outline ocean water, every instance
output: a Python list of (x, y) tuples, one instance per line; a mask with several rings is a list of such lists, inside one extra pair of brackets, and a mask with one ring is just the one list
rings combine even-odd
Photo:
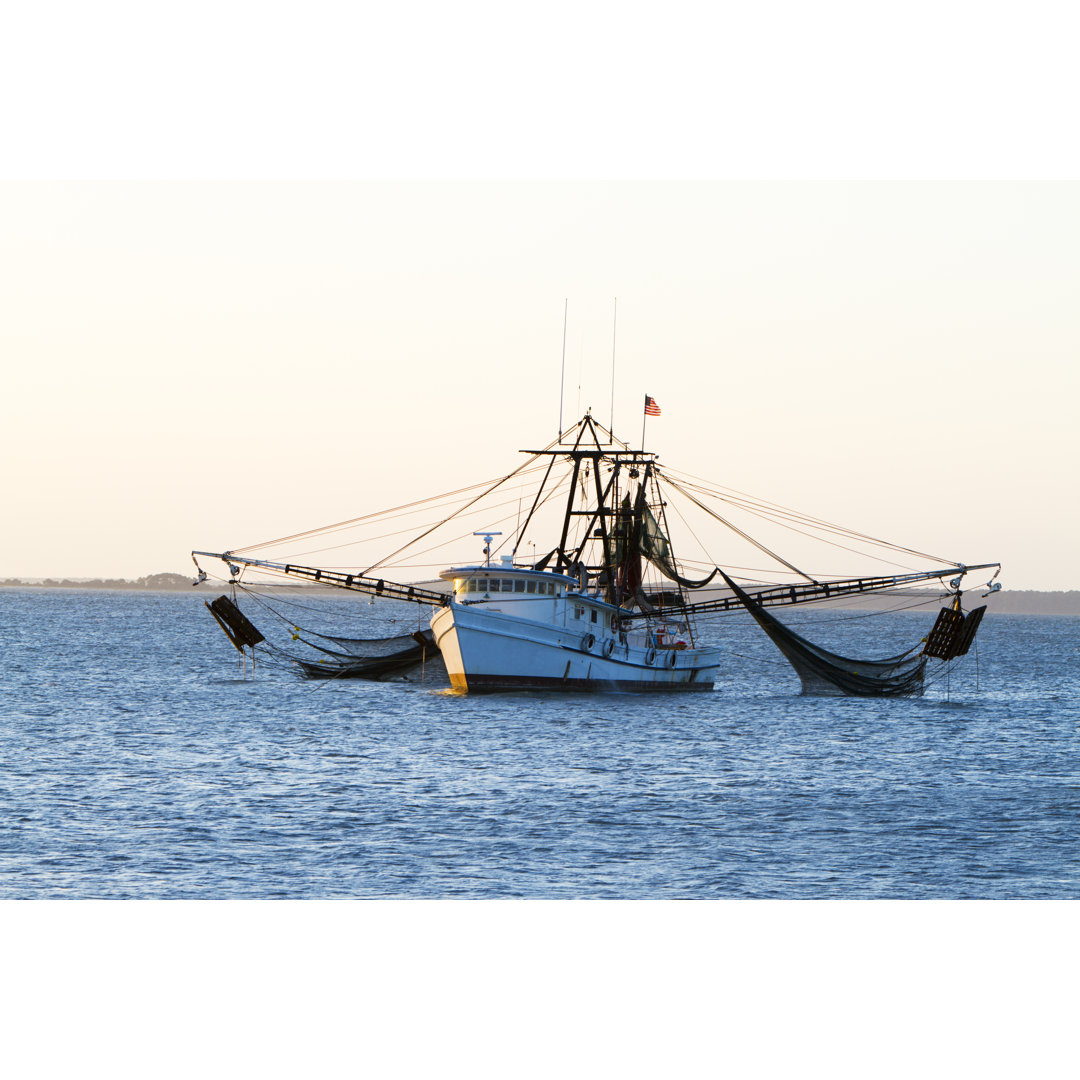
[[(424, 682), (304, 681), (283, 665), (261, 664), (246, 671), (202, 603), (218, 594), (0, 589), (0, 898), (927, 898), (1077, 898), (1080, 887), (1080, 619), (988, 615), (973, 652), (915, 700), (804, 698), (789, 667), (747, 619), (725, 617), (709, 628), (727, 656), (715, 692), (680, 695), (451, 694), (435, 678)], [(912, 646), (930, 628), (934, 611), (861, 618), (793, 614), (792, 625), (842, 652), (889, 655)], [(290, 621), (352, 637), (407, 631), (418, 625), (412, 610), (345, 597), (282, 596), (271, 602)], [(240, 601), (270, 639), (292, 648), (285, 619)]]

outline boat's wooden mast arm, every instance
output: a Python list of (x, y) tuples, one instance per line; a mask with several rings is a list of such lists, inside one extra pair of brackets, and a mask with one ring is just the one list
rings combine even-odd
[(566, 552), (566, 544), (573, 512), (573, 505), (576, 498), (581, 458), (575, 454), (571, 480), (562, 530), (558, 546), (555, 570), (560, 572), (570, 561)]
[(601, 454), (595, 454), (592, 459), (597, 497), (597, 506), (593, 511), (574, 512), (581, 515), (588, 512), (589, 516), (581, 542), (574, 553), (571, 562), (579, 562), (583, 560), (585, 547), (592, 540), (596, 538), (593, 534), (598, 522), (601, 532), (600, 540), (604, 546), (605, 562), (599, 565), (606, 566), (606, 556), (608, 540), (607, 515), (608, 497), (615, 483), (619, 467), (617, 462), (607, 484), (603, 485), (600, 473)]
[(221, 553), (201, 551), (192, 551), (193, 557), (201, 556), (220, 559), (228, 565), (233, 581), (247, 567), (262, 569), (309, 581), (383, 598), (403, 600), (426, 605), (444, 606), (449, 603), (449, 596), (441, 592), (375, 578), (294, 564), (287, 564), (247, 558), (227, 552)]
[[(959, 565), (945, 569), (890, 576), (853, 578), (827, 582), (797, 583), (771, 586), (748, 594), (762, 606), (788, 606), (794, 604), (839, 598), (907, 586), (986, 569), (998, 569), (999, 563), (970, 566)], [(703, 614), (735, 610), (743, 607), (741, 602), (735, 595), (688, 604), (677, 610), (685, 613)], [(631, 613), (630, 618), (641, 617), (638, 613)]]

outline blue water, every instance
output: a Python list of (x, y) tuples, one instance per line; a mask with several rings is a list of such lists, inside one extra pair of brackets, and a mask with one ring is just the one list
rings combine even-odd
[[(435, 684), (303, 681), (285, 668), (262, 664), (243, 678), (234, 652), (202, 605), (217, 592), (181, 594), (0, 589), (0, 898), (287, 898), (342, 897), (724, 898), (1074, 898), (1080, 896), (1080, 619), (989, 615), (973, 652), (918, 700), (806, 699), (790, 669), (755, 628), (739, 618), (718, 620), (715, 633), (728, 651), (716, 691), (676, 696), (454, 695)], [(915, 644), (934, 619), (931, 611), (838, 622), (808, 615), (792, 622), (838, 650), (887, 656)], [(348, 596), (305, 600), (292, 619), (355, 636), (415, 629), (416, 615), (395, 605), (371, 607)], [(289, 640), (274, 617), (244, 606), (269, 637)]]

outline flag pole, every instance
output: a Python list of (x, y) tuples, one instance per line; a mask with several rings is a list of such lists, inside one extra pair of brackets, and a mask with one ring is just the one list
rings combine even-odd
[(655, 400), (646, 394), (644, 402), (642, 432), (642, 440), (641, 453), (644, 454), (645, 438), (645, 428), (646, 418), (650, 415), (657, 416), (661, 414), (661, 410)]

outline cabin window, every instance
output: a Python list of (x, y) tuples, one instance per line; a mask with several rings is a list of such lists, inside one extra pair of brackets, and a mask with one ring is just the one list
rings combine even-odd
[(514, 582), (514, 593), (521, 593), (525, 592), (525, 581), (522, 579), (516, 579)]
[(582, 619), (584, 616), (584, 607), (581, 605), (574, 605), (574, 619)]
[(500, 579), (491, 579), (489, 586), (489, 592), (495, 592), (500, 591)]
[(597, 621), (597, 612), (594, 608), (591, 612), (591, 621), (596, 624)]
[(511, 592), (513, 591), (513, 583), (512, 579), (502, 579), (502, 591)]
[(471, 579), (466, 583), (466, 587), (465, 591), (472, 593), (476, 593), (477, 583), (475, 579)]
[(527, 583), (527, 593), (534, 594), (536, 593), (536, 585), (537, 583), (533, 580), (529, 580)]

